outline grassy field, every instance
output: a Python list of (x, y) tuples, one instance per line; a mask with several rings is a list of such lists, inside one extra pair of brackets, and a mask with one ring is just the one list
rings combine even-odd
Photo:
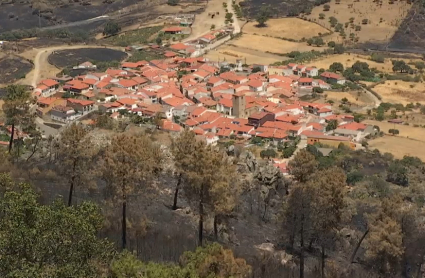
[[(356, 31), (349, 26), (345, 30), (347, 37), (351, 33), (355, 33), (359, 40), (359, 42), (376, 41), (389, 41), (398, 28), (402, 21), (406, 16), (411, 7), (412, 6), (405, 1), (394, 1), (393, 4), (389, 4), (389, 1), (381, 1), (382, 5), (378, 5), (378, 1), (370, 0), (355, 1), (353, 0), (340, 0), (340, 4), (336, 4), (335, 0), (333, 0), (327, 5), (331, 6), (329, 11), (324, 11), (324, 5), (315, 7), (308, 18), (328, 28), (332, 28), (329, 22), (329, 17), (335, 17), (339, 23), (345, 24), (350, 18), (354, 18), (353, 22), (354, 26), (361, 26), (361, 31)], [(361, 24), (365, 18), (369, 22), (366, 24)], [(320, 19), (320, 13), (325, 15), (324, 19)], [(342, 41), (341, 37), (338, 38)]]
[[(369, 149), (378, 149), (382, 153), (387, 152), (393, 154), (397, 158), (401, 158), (405, 155), (415, 156), (419, 158), (424, 161), (425, 159), (425, 142), (396, 136), (383, 136), (385, 137), (380, 137), (376, 139), (369, 141)], [(421, 130), (425, 133), (424, 129)]]
[(135, 44), (144, 44), (154, 40), (156, 36), (155, 36), (158, 32), (164, 28), (164, 25), (155, 26), (143, 28), (136, 30), (130, 31), (116, 36), (112, 36), (103, 40), (109, 44), (121, 46), (127, 46)]
[(258, 35), (244, 34), (239, 38), (232, 41), (231, 44), (237, 47), (249, 48), (250, 49), (265, 52), (284, 54), (293, 51), (299, 51), (301, 52), (314, 50), (321, 51), (326, 47), (315, 47), (309, 46), (305, 43), (292, 42), (284, 40), (268, 37)]
[(399, 80), (395, 81), (387, 81), (383, 84), (380, 84), (374, 87), (374, 89), (382, 98), (382, 102), (399, 103), (405, 105), (412, 102), (415, 103), (419, 102), (420, 103), (425, 104), (425, 83), (406, 82)]
[[(251, 35), (255, 34), (263, 36), (267, 36), (271, 37), (297, 40), (306, 39), (316, 36), (320, 33), (322, 34), (330, 32), (327, 29), (317, 24), (311, 22), (296, 18), (283, 18), (279, 19), (272, 19), (268, 21), (266, 27), (256, 27), (257, 23), (255, 22), (250, 22), (246, 24), (243, 28), (243, 32)], [(294, 27), (296, 28), (296, 32), (294, 32)]]

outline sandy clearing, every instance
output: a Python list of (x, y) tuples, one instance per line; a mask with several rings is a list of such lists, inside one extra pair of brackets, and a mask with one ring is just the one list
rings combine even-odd
[[(264, 36), (277, 37), (297, 40), (301, 40), (303, 38), (307, 39), (318, 35), (320, 33), (322, 34), (330, 32), (327, 29), (315, 23), (304, 20), (297, 18), (283, 18), (279, 19), (270, 19), (267, 23), (267, 27), (256, 27), (257, 23), (255, 22), (250, 22), (246, 24), (243, 28), (244, 33), (261, 35)], [(294, 28), (296, 25), (296, 32), (294, 32)]]
[(425, 104), (425, 83), (406, 82), (399, 80), (395, 81), (387, 81), (383, 84), (379, 84), (373, 88), (382, 98), (382, 102), (400, 103), (404, 105), (408, 104), (412, 102), (415, 103), (419, 102), (420, 103)]
[[(383, 136), (385, 137), (380, 137), (376, 139), (369, 141), (369, 149), (378, 149), (382, 153), (387, 152), (393, 154), (395, 158), (402, 158), (406, 155), (419, 157), (421, 160), (425, 161), (425, 142), (396, 136)], [(422, 128), (424, 132), (425, 134), (425, 129)]]
[[(224, 1), (216, 0), (212, 0), (207, 3), (204, 13), (197, 14), (193, 23), (191, 36), (184, 41), (195, 39), (203, 35), (209, 31), (212, 25), (214, 25), (219, 28), (225, 25), (225, 9), (223, 6)], [(216, 14), (213, 19), (207, 14), (212, 13), (216, 13), (219, 12), (219, 15)], [(230, 9), (229, 5), (227, 9)]]

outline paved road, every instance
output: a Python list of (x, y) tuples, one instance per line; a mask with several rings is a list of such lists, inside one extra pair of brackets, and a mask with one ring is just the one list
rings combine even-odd
[(102, 15), (104, 16), (100, 16), (85, 20), (74, 22), (50, 26), (44, 27), (40, 29), (43, 30), (51, 30), (63, 28), (67, 28), (72, 27), (79, 26), (95, 22), (100, 21), (105, 21), (109, 19), (110, 17), (107, 15)]

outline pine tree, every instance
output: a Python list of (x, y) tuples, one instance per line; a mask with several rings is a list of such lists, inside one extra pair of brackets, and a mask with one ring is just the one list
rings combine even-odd
[(34, 117), (30, 110), (31, 104), (34, 102), (29, 91), (27, 91), (25, 87), (21, 85), (9, 85), (6, 89), (7, 93), (4, 99), (3, 109), (5, 113), (8, 126), (11, 125), (11, 134), (9, 143), (9, 147), (8, 151), (11, 152), (13, 144), (15, 132), (15, 129), (18, 125), (22, 130), (35, 129), (34, 124)]
[(107, 183), (108, 188), (113, 199), (121, 203), (122, 209), (122, 217), (121, 221), (122, 229), (122, 248), (125, 249), (127, 244), (127, 210), (128, 198), (130, 194), (140, 191), (145, 187), (154, 173), (160, 170), (162, 161), (162, 156), (160, 147), (152, 142), (146, 135), (134, 136), (123, 134), (114, 137), (109, 145), (104, 152), (103, 158), (101, 162), (101, 167), (103, 171), (103, 177)]
[(314, 157), (311, 153), (304, 149), (301, 149), (289, 163), (289, 168), (291, 173), (298, 182), (306, 182), (308, 178), (309, 177), (316, 171), (318, 164)]
[(83, 125), (74, 123), (67, 127), (61, 134), (58, 147), (58, 153), (59, 159), (55, 160), (61, 174), (66, 180), (69, 185), (68, 206), (71, 206), (73, 194), (76, 186), (84, 184), (88, 187), (90, 182), (94, 181), (92, 170), (93, 170), (93, 157), (95, 153), (94, 147), (89, 137), (87, 136), (89, 132)]

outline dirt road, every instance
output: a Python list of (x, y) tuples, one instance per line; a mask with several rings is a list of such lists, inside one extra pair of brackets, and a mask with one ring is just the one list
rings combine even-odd
[[(33, 70), (27, 74), (25, 79), (21, 80), (19, 83), (36, 87), (38, 82), (42, 79), (51, 77), (59, 72), (60, 70), (48, 62), (48, 56), (54, 51), (85, 48), (100, 48), (103, 46), (95, 45), (61, 45), (63, 46), (58, 46), (39, 49), (35, 49), (31, 50), (27, 53), (22, 54), (25, 58), (33, 60), (34, 66)], [(120, 47), (108, 47), (108, 48), (117, 50), (124, 51), (124, 48)]]

